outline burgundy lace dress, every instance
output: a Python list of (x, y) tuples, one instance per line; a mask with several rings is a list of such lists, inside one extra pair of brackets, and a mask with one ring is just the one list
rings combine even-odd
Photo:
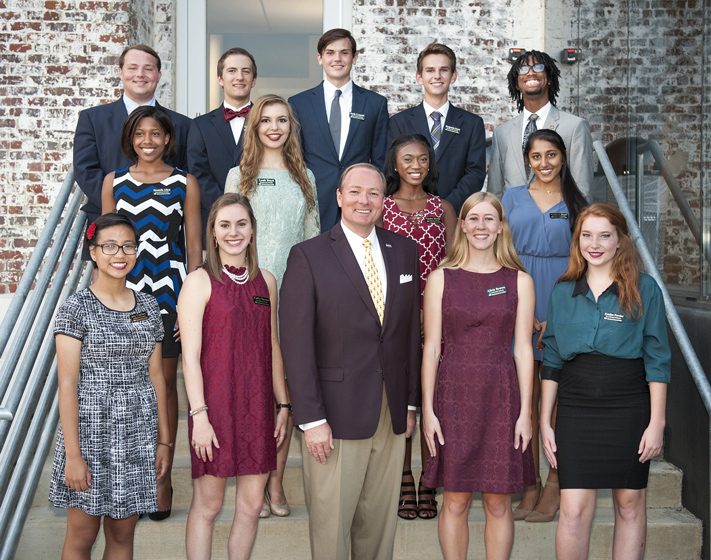
[(524, 487), (536, 484), (530, 445), (525, 454), (513, 447), (515, 424), (520, 411), (520, 395), (516, 371), (511, 353), (511, 345), (517, 309), (517, 270), (502, 268), (493, 273), (481, 274), (459, 269), (445, 269), (442, 308), (443, 336), (447, 351), (442, 360), (437, 374), (434, 398), (434, 411), (440, 422), (445, 442), (443, 446), (437, 444), (437, 456), (429, 459), (423, 483), (429, 487), (443, 487), (447, 491), (503, 493), (507, 494), (523, 492)]
[(385, 198), (383, 214), (383, 221), (385, 229), (405, 236), (417, 242), (419, 246), (421, 298), (423, 295), (427, 277), (439, 264), (445, 255), (446, 247), (445, 228), (441, 198), (434, 195), (428, 195), (427, 203), (423, 210), (413, 213), (402, 212), (391, 195)]
[[(207, 474), (219, 477), (232, 477), (238, 475), (266, 473), (276, 468), (276, 442), (274, 438), (274, 404), (272, 380), (271, 315), (268, 287), (261, 273), (253, 280), (239, 286), (223, 273), (221, 284), (211, 277), (212, 293), (204, 312), (203, 323), (201, 361), (205, 401), (209, 409), (208, 414), (220, 447), (213, 447), (213, 461), (202, 462), (191, 447), (192, 478), (197, 478)], [(190, 442), (192, 437), (193, 422), (189, 417), (188, 428)], [(231, 273), (240, 274), (245, 270), (228, 267)]]

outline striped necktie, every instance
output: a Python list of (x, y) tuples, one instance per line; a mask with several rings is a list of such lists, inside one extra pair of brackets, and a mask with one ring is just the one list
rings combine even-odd
[(430, 114), (430, 117), (434, 120), (430, 133), (433, 145), (433, 150), (436, 154), (439, 146), (442, 132), (441, 121), (442, 114), (436, 111), (435, 111)]

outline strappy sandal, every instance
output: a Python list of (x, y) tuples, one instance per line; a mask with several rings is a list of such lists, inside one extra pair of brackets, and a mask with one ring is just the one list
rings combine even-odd
[[(398, 504), (398, 517), (399, 517), (405, 520), (411, 520), (416, 519), (418, 515), (417, 505), (417, 500), (408, 498), (412, 496), (416, 497), (415, 487), (413, 478), (412, 482), (401, 481), (401, 487), (400, 498)], [(402, 475), (403, 479), (407, 476), (412, 477), (412, 470), (403, 471)]]
[[(437, 515), (436, 488), (429, 488), (422, 485), (422, 478), (419, 483), (418, 492), (418, 517), (422, 519), (434, 519)], [(428, 498), (423, 499), (426, 495)]]

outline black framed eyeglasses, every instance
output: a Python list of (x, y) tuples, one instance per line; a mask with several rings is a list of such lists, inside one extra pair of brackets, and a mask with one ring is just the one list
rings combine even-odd
[(545, 65), (541, 63), (537, 63), (533, 65), (524, 65), (519, 67), (518, 72), (519, 75), (527, 75), (532, 68), (535, 73), (541, 73), (545, 71)]
[(97, 244), (96, 247), (101, 247), (103, 254), (111, 256), (117, 254), (120, 248), (125, 255), (135, 255), (137, 252), (137, 245), (132, 243), (121, 245), (110, 243), (106, 244)]

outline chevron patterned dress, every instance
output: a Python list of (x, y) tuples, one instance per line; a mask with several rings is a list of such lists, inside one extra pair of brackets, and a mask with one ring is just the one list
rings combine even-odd
[(126, 285), (131, 289), (153, 295), (158, 302), (162, 314), (177, 314), (177, 299), (187, 271), (184, 230), (184, 203), (186, 196), (186, 172), (175, 168), (169, 178), (155, 184), (144, 184), (135, 180), (127, 168), (115, 173), (113, 189), (117, 212), (126, 216), (134, 222), (140, 234), (139, 245), (136, 265), (127, 277)]

